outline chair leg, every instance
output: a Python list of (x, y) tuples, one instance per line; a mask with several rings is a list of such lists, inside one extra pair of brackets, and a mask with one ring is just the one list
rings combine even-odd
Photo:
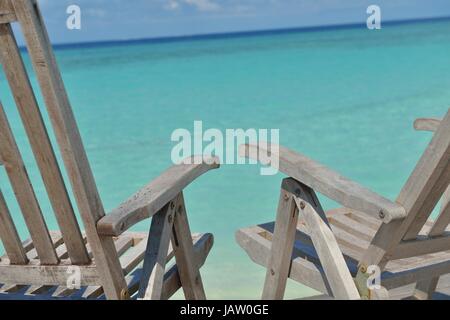
[(439, 277), (435, 277), (430, 279), (424, 280), (417, 282), (413, 295), (413, 298), (420, 300), (425, 300), (432, 299), (432, 296), (434, 292), (435, 292), (439, 281)]
[(299, 194), (295, 199), (297, 205), (309, 231), (310, 236), (333, 294), (336, 299), (361, 299), (360, 294), (349, 270), (346, 262), (324, 212), (314, 191), (305, 185), (299, 184)]
[(185, 298), (189, 300), (205, 300), (206, 297), (199, 268), (194, 259), (194, 251), (191, 233), (188, 220), (183, 196), (180, 192), (175, 202), (176, 206), (175, 207), (176, 213), (173, 227), (172, 238), (172, 244), (176, 261)]
[(295, 238), (296, 229), (299, 213), (294, 201), (293, 197), (296, 187), (296, 183), (294, 179), (287, 178), (282, 181), (280, 198), (277, 213), (270, 254), (262, 297), (263, 300), (279, 300), (283, 299), (291, 264), (291, 260)]
[(175, 213), (175, 204), (173, 200), (153, 216), (145, 254), (143, 268), (138, 295), (138, 298), (148, 300), (160, 300), (162, 296), (165, 269), (170, 241), (171, 233), (173, 225)]

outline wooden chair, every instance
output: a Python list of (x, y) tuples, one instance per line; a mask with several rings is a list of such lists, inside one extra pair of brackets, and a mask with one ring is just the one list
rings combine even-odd
[[(287, 278), (293, 279), (326, 295), (339, 299), (394, 299), (407, 298), (424, 299), (433, 297), (450, 298), (450, 278), (444, 275), (450, 273), (450, 230), (448, 226), (450, 219), (450, 188), (446, 191), (450, 181), (450, 109), (443, 120), (423, 119), (416, 121), (416, 129), (435, 130), (433, 138), (395, 202), (381, 196), (302, 155), (281, 147), (271, 146), (245, 145), (240, 147), (240, 155), (262, 160), (261, 154), (271, 151), (279, 156), (279, 170), (290, 177), (283, 180), (276, 221), (239, 230), (236, 235), (237, 241), (253, 261), (267, 268), (262, 299), (283, 299)], [(324, 212), (315, 191), (341, 204), (343, 208)], [(428, 218), (442, 197), (442, 207), (439, 215), (434, 222)], [(381, 273), (381, 286), (376, 286), (375, 279), (377, 267)], [(435, 292), (439, 281), (439, 293)]]
[[(0, 59), (27, 134), (60, 230), (56, 232), (49, 231), (43, 216), (4, 110), (0, 104), (0, 162), (8, 176), (32, 239), (22, 242), (18, 234), (3, 196), (0, 191), (0, 234), (6, 253), (0, 260), (0, 299), (17, 298), (89, 298), (126, 299), (133, 295), (143, 298), (167, 299), (181, 287), (187, 299), (204, 299), (205, 295), (199, 271), (208, 254), (213, 242), (212, 234), (194, 234), (191, 238), (182, 192), (186, 186), (207, 171), (219, 167), (214, 163), (185, 164), (172, 167), (106, 216), (88, 161), (67, 95), (37, 3), (33, 0), (0, 0)], [(20, 24), (31, 60), (48, 112), (85, 230), (81, 231), (37, 102), (10, 24), (16, 21)], [(126, 232), (129, 228), (138, 222), (152, 216), (150, 236), (146, 233)], [(175, 257), (176, 263), (165, 273), (166, 261)], [(136, 268), (146, 256), (143, 268)], [(80, 290), (72, 286), (79, 281)]]

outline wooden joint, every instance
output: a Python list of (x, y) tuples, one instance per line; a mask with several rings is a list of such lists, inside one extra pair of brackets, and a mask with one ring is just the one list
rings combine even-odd
[(123, 300), (128, 300), (130, 299), (130, 295), (128, 289), (122, 289), (120, 295), (120, 299)]

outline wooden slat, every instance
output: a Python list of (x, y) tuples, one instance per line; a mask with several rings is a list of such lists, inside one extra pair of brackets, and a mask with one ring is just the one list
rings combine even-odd
[(334, 297), (338, 299), (360, 299), (360, 296), (334, 235), (328, 223), (327, 219), (318, 199), (313, 190), (305, 186), (300, 186), (301, 191), (299, 196), (295, 198), (297, 206), (306, 222), (306, 225), (310, 232), (310, 236), (321, 262), (322, 267), (326, 275)]
[[(429, 237), (435, 237), (443, 234), (450, 222), (450, 187), (448, 187), (442, 198), (442, 202), (440, 214), (428, 233)], [(440, 277), (439, 276), (429, 279), (419, 281), (416, 285), (414, 292), (414, 297), (418, 299), (431, 299), (435, 291), (439, 281)], [(442, 241), (445, 237), (447, 240), (446, 249), (450, 249), (450, 234), (441, 238)], [(440, 246), (436, 247), (434, 244), (425, 247), (428, 248), (432, 248), (436, 251), (441, 251)], [(444, 251), (443, 247), (442, 251)]]
[[(213, 243), (213, 238), (212, 234), (193, 234), (192, 238), (194, 250), (194, 254), (193, 258), (197, 268), (201, 268), (205, 262), (206, 259), (212, 247)], [(177, 265), (175, 264), (165, 273), (164, 278), (164, 282), (162, 296), (162, 300), (166, 300), (170, 298), (177, 290), (181, 288), (181, 281), (180, 279)], [(126, 277), (129, 287), (130, 295), (137, 291), (140, 284), (141, 273), (141, 269), (139, 269)], [(143, 253), (146, 247), (141, 247)], [(145, 239), (142, 243), (146, 244)]]
[(64, 239), (70, 259), (76, 265), (89, 264), (90, 260), (85, 247), (74, 211), (72, 206), (46, 129), (30, 82), (15, 39), (10, 25), (0, 25), (0, 40), (2, 44), (0, 48), (0, 60), (6, 75), (26, 130), (50, 200)]
[(175, 215), (175, 204), (171, 201), (152, 218), (147, 247), (145, 256), (141, 280), (141, 285), (139, 290), (138, 297), (147, 300), (160, 300), (162, 295), (163, 282), (172, 229)]
[[(130, 251), (135, 253), (136, 247), (132, 247), (135, 240), (131, 235), (124, 235), (115, 240), (115, 246), (119, 256), (121, 260), (128, 256), (129, 256)], [(104, 294), (103, 287), (98, 285), (96, 286), (88, 286), (81, 295), (82, 298), (89, 299), (99, 298), (100, 296)], [(73, 294), (79, 290), (74, 290), (66, 288), (61, 288), (58, 290), (56, 290), (53, 296), (59, 295), (66, 296)], [(88, 251), (90, 255), (92, 254), (88, 246)], [(141, 255), (140, 261), (142, 260), (143, 254)], [(142, 252), (145, 251), (143, 247)], [(125, 270), (123, 274), (126, 274)]]
[(145, 254), (145, 250), (148, 243), (148, 235), (130, 250), (120, 257), (120, 261), (123, 271), (125, 275), (129, 274), (135, 268), (143, 261)]
[[(123, 235), (114, 241), (115, 246), (118, 254), (120, 256), (133, 246), (134, 240), (132, 236), (127, 235)], [(103, 290), (102, 286), (90, 286), (85, 289), (83, 296), (86, 298), (92, 298), (97, 297), (103, 294)], [(53, 297), (66, 297), (71, 295), (78, 291), (78, 289), (71, 289), (64, 286), (59, 286), (52, 294)], [(90, 256), (92, 254), (89, 248), (88, 252)]]
[[(38, 255), (31, 238), (30, 238), (22, 242), (23, 247), (26, 252), (27, 257), (30, 261), (38, 258)], [(25, 285), (21, 284), (14, 283), (10, 283), (5, 285), (0, 289), (0, 293), (10, 293), (19, 291), (25, 287)], [(52, 239), (53, 244), (55, 248), (62, 244), (62, 238), (59, 232), (50, 231), (50, 235)], [(4, 255), (1, 260), (8, 259)], [(15, 280), (19, 281), (20, 279)]]
[[(382, 285), (388, 289), (398, 288), (410, 284), (415, 283), (419, 280), (424, 280), (429, 279), (430, 274), (438, 275), (445, 274), (450, 272), (450, 265), (449, 261), (440, 262), (436, 261), (429, 263), (424, 259), (422, 265), (416, 265), (404, 266), (402, 270), (383, 273), (382, 280)], [(294, 250), (294, 258), (292, 261), (289, 278), (329, 295), (332, 294), (327, 282), (324, 271), (319, 267), (311, 262), (299, 257), (295, 258), (296, 253)], [(253, 261), (263, 266), (267, 266), (270, 254), (271, 241), (266, 239), (250, 228), (239, 230), (236, 235), (237, 241), (246, 251)]]
[(442, 235), (430, 238), (422, 236), (415, 240), (401, 241), (399, 245), (397, 245), (390, 255), (390, 259), (399, 259), (406, 258), (444, 251), (450, 250), (450, 232), (447, 232)]
[(377, 231), (381, 225), (380, 221), (375, 219), (372, 217), (362, 212), (355, 211), (346, 209), (349, 213), (349, 218), (350, 218), (373, 229)]
[(368, 241), (372, 239), (376, 232), (371, 228), (367, 226), (357, 222), (357, 221), (350, 218), (346, 215), (342, 214), (338, 215), (328, 216), (328, 219), (331, 225), (338, 227), (348, 232), (352, 235), (361, 239)]
[(26, 253), (12, 219), (5, 200), (0, 189), (0, 237), (3, 243), (4, 247), (9, 259), (11, 264), (26, 264), (28, 260)]
[[(47, 286), (37, 285), (32, 285), (26, 290), (25, 295), (40, 295), (45, 293), (54, 288), (56, 288), (54, 286), (50, 286), (46, 285)], [(67, 247), (65, 245), (62, 241), (63, 241), (62, 235), (57, 239), (58, 243), (57, 241), (58, 244), (60, 239), (61, 243), (59, 245), (55, 244), (56, 252), (59, 259), (68, 259)], [(54, 244), (55, 242), (55, 238), (53, 238)]]
[(440, 213), (437, 219), (435, 220), (433, 225), (431, 229), (428, 234), (432, 237), (438, 236), (444, 233), (450, 222), (450, 187), (448, 187), (442, 198), (442, 203)]
[(416, 119), (414, 123), (414, 127), (416, 130), (423, 131), (432, 131), (432, 132), (436, 131), (439, 126), (441, 121), (440, 119), (430, 118), (418, 118), (420, 119)]
[[(64, 246), (62, 237), (60, 232), (51, 231), (50, 235), (52, 239), (53, 245), (58, 255), (58, 258), (62, 259), (64, 256), (64, 250), (61, 250)], [(14, 281), (22, 283), (21, 284), (15, 283), (10, 283), (5, 285), (1, 288), (0, 293), (10, 293), (17, 292), (26, 287), (27, 287), (27, 283), (19, 282), (23, 279), (19, 278)], [(38, 258), (37, 252), (33, 244), (32, 239), (28, 239), (22, 243), (28, 259), (34, 261)], [(50, 285), (31, 285), (24, 294), (28, 295), (37, 293), (42, 294), (54, 287)], [(4, 257), (1, 258), (4, 259)]]
[(4, 24), (13, 22), (17, 20), (17, 19), (12, 6), (10, 0), (3, 0), (1, 1), (0, 2), (0, 24)]
[[(448, 188), (450, 181), (450, 109), (446, 116), (442, 121), (423, 157), (416, 168), (412, 176), (401, 193), (398, 200), (401, 203), (411, 197), (405, 193), (412, 194), (419, 199), (419, 207), (417, 212), (410, 212), (409, 215), (417, 214), (413, 221), (410, 225), (404, 239), (409, 240), (414, 239), (420, 231), (446, 189)], [(418, 182), (428, 178), (427, 174), (430, 176), (429, 181), (422, 182), (422, 186), (427, 190), (420, 189)], [(421, 190), (424, 194), (414, 194), (417, 190)], [(428, 185), (424, 184), (428, 182)]]
[[(34, 246), (31, 238), (29, 238), (21, 243), (26, 253), (27, 257), (27, 259), (36, 259), (37, 257), (37, 251), (36, 253), (35, 249), (33, 253), (30, 252), (34, 249)], [(5, 284), (0, 288), (0, 293), (5, 293), (14, 292), (19, 290), (24, 287), (22, 285), (14, 284)], [(0, 260), (1, 261), (9, 258), (6, 256), (2, 256)]]
[(413, 296), (419, 300), (426, 300), (431, 299), (433, 294), (435, 291), (439, 281), (439, 277), (435, 277), (433, 278), (419, 281), (416, 285), (414, 293)]
[[(21, 283), (32, 285), (64, 285), (67, 281), (67, 272), (72, 265), (68, 261), (63, 261), (58, 265), (47, 265), (45, 266), (41, 265), (39, 260), (30, 260), (29, 264), (17, 266), (5, 262), (0, 263), (0, 279), (7, 283), (12, 283), (17, 282), (17, 279), (21, 279)], [(95, 266), (81, 266), (81, 286), (90, 285), (97, 285), (99, 281), (96, 268)]]
[(5, 114), (3, 107), (0, 102), (0, 154), (15, 194), (36, 249), (42, 264), (53, 265), (59, 263), (46, 225), (40, 208), (31, 184), (18, 148), (15, 141)]
[[(62, 244), (63, 243), (63, 239), (60, 232), (49, 231), (51, 239), (51, 240), (55, 249), (55, 253), (56, 252), (56, 248)], [(33, 259), (38, 259), (38, 253), (34, 245), (33, 243), (31, 249), (27, 251), (27, 255), (30, 260)]]
[(183, 194), (180, 192), (175, 201), (175, 206), (176, 214), (173, 227), (172, 240), (172, 245), (179, 274), (184, 294), (187, 300), (205, 300), (206, 297), (200, 272), (199, 268), (195, 262), (194, 255), (194, 251), (191, 233), (186, 210)]
[[(203, 265), (212, 247), (213, 243), (213, 238), (212, 234), (203, 234), (198, 237), (193, 236), (193, 255), (192, 257), (195, 269), (200, 269)], [(169, 299), (183, 284), (180, 272), (179, 267), (176, 263), (172, 268), (167, 271), (164, 279), (164, 283), (162, 295), (162, 299)]]
[(206, 162), (203, 158), (199, 160), (194, 158), (190, 160), (193, 164), (182, 164), (173, 166), (167, 170), (123, 203), (117, 208), (112, 211), (98, 223), (98, 230), (101, 235), (117, 236), (138, 222), (152, 216), (173, 199), (188, 185), (201, 175), (213, 169), (218, 168), (217, 159), (213, 157)]
[(298, 220), (298, 210), (295, 204), (293, 197), (297, 187), (297, 182), (291, 178), (285, 178), (282, 183), (279, 202), (277, 212), (275, 226), (269, 260), (267, 268), (262, 298), (264, 300), (279, 300), (283, 299), (290, 267), (295, 238), (296, 228)]
[[(331, 290), (328, 285), (326, 277), (322, 269), (317, 265), (300, 257), (293, 259), (290, 270), (289, 277), (290, 278), (316, 290), (327, 294), (331, 294)], [(251, 229), (247, 228), (239, 230), (236, 234), (236, 239), (239, 244), (247, 253), (254, 262), (262, 266), (266, 267), (269, 262), (271, 247), (271, 241), (266, 239), (257, 233), (256, 233)], [(298, 265), (298, 269), (292, 267)]]
[(361, 185), (345, 177), (325, 166), (301, 154), (288, 149), (284, 147), (273, 144), (269, 145), (265, 144), (247, 144), (239, 146), (239, 155), (264, 162), (262, 155), (270, 153), (272, 157), (278, 157), (279, 161), (277, 169), (287, 175), (303, 183), (318, 192), (324, 195), (346, 207), (361, 211), (371, 215), (386, 223), (395, 220), (404, 218), (406, 214), (405, 209), (397, 203), (385, 198)]
[[(300, 252), (302, 257), (316, 264), (320, 264), (320, 260), (313, 246), (311, 239), (307, 233), (302, 227), (305, 228), (305, 226), (299, 223), (297, 226), (297, 231), (295, 235), (294, 249), (293, 249), (296, 254)], [(251, 228), (254, 233), (270, 241), (273, 241), (273, 236), (275, 228), (275, 222), (271, 222), (273, 223), (268, 223), (259, 225)]]
[(417, 283), (419, 281), (430, 279), (430, 275), (437, 277), (445, 274), (450, 273), (450, 260), (447, 260), (409, 269), (402, 271), (396, 273), (388, 274), (382, 277), (382, 284), (388, 289), (400, 287), (413, 283)]
[(383, 267), (389, 258), (386, 254), (393, 250), (396, 245), (399, 244), (402, 239), (409, 240), (415, 239), (422, 228), (425, 224), (429, 216), (449, 184), (450, 178), (449, 162), (450, 158), (450, 113), (449, 111), (440, 124), (433, 138), (401, 192), (397, 200), (398, 203), (404, 206), (408, 214), (404, 220), (396, 221), (383, 225), (376, 234), (361, 263), (366, 266), (374, 264)]
[(55, 59), (44, 23), (36, 2), (29, 0), (15, 0), (13, 4), (16, 14), (22, 28), (28, 49), (53, 127), (72, 186), (81, 216), (83, 220), (88, 240), (93, 252), (96, 264), (101, 272), (99, 272), (106, 295), (110, 299), (122, 299), (127, 298), (127, 288), (113, 241), (110, 237), (100, 237), (97, 232), (96, 223), (105, 215), (104, 210), (88, 161), (63, 82)]
[[(147, 235), (137, 244), (131, 248), (120, 257), (120, 261), (124, 274), (127, 275), (141, 263), (144, 257), (147, 243)], [(83, 293), (82, 297), (87, 299), (91, 299), (100, 297), (103, 293), (103, 288), (100, 286), (89, 286)], [(132, 292), (129, 293), (132, 294)]]

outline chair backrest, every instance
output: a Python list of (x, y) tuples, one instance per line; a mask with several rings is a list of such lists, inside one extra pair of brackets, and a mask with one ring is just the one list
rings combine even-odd
[[(450, 183), (450, 109), (437, 129), (431, 141), (405, 185), (396, 201), (405, 208), (407, 215), (404, 219), (382, 225), (373, 240), (364, 259), (365, 263), (378, 264), (383, 260), (388, 260), (411, 257), (441, 251), (450, 250), (450, 236), (445, 231), (450, 221), (449, 192), (445, 193)], [(432, 226), (428, 220), (440, 199), (444, 199), (440, 214)]]
[[(403, 205), (407, 212), (407, 219), (403, 222), (406, 231), (402, 240), (412, 240), (416, 238), (424, 227), (434, 209), (448, 188), (450, 183), (450, 108), (446, 115), (435, 132), (432, 139), (410, 178), (405, 185), (398, 198), (397, 202)], [(447, 200), (443, 199), (443, 209), (435, 224), (427, 233), (434, 236), (442, 234), (448, 225), (443, 225), (444, 221), (449, 219), (450, 212), (445, 209)]]
[[(19, 22), (39, 85), (65, 166), (86, 232), (86, 236), (97, 268), (102, 269), (99, 273), (106, 294), (112, 298), (122, 295), (126, 285), (112, 237), (99, 237), (96, 228), (97, 221), (105, 215), (104, 210), (88, 161), (70, 104), (36, 0), (0, 0), (0, 60), (13, 95), (27, 134), (66, 247), (71, 263), (75, 265), (89, 265), (91, 262), (59, 167), (39, 107), (10, 23)], [(59, 262), (48, 230), (4, 110), (0, 104), (0, 159), (5, 168), (28, 228), (40, 261), (41, 265), (57, 265)], [(3, 197), (0, 191), (0, 218), (4, 223), (0, 223), (0, 235), (11, 264), (25, 264), (29, 261), (23, 251), (23, 246), (14, 227)]]

